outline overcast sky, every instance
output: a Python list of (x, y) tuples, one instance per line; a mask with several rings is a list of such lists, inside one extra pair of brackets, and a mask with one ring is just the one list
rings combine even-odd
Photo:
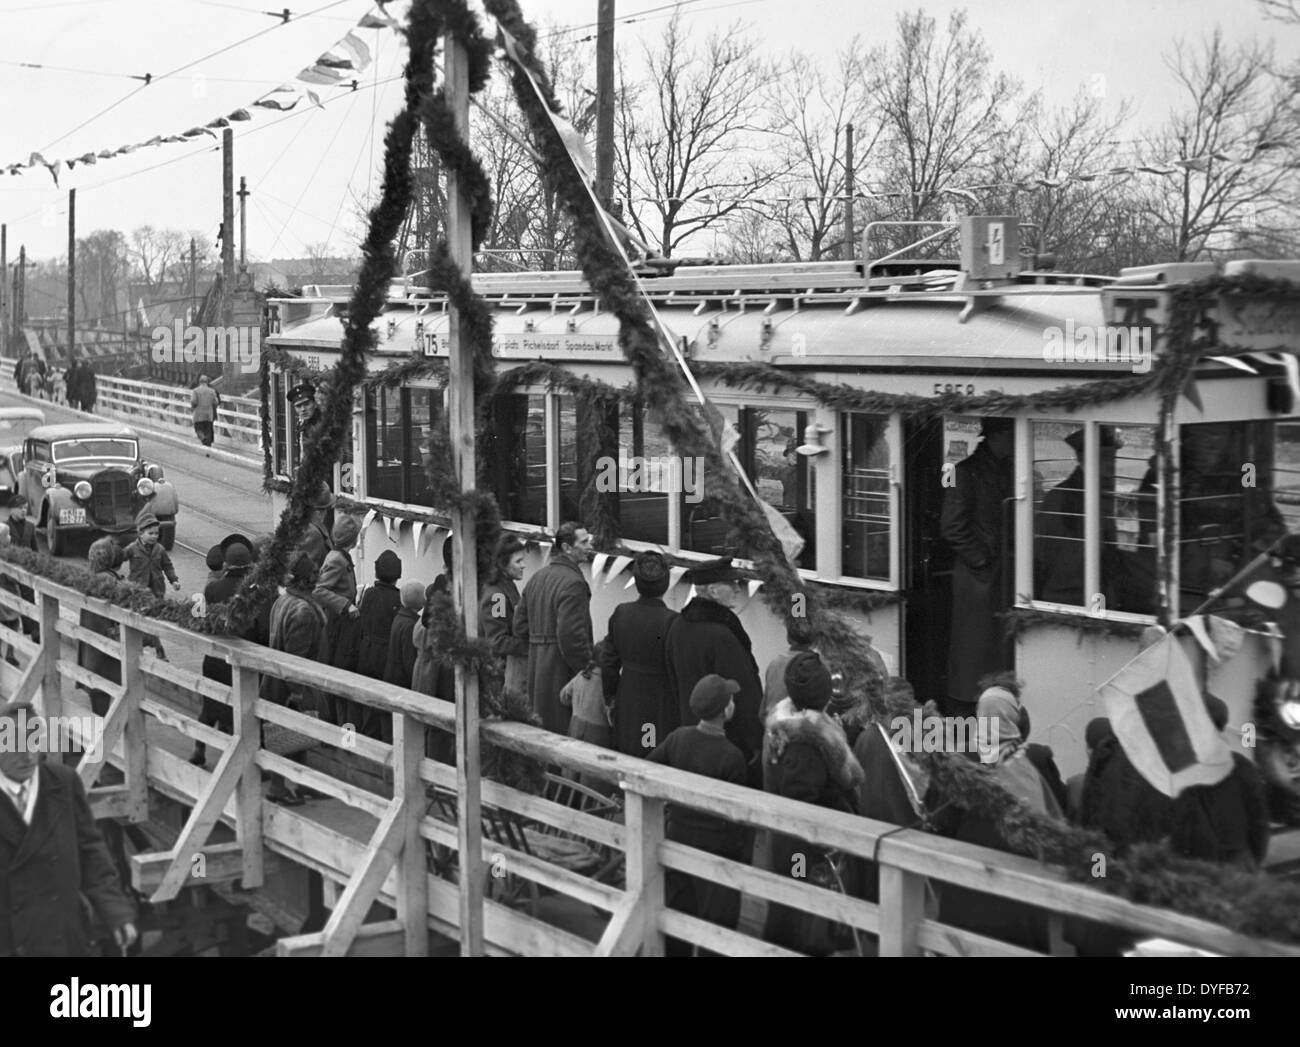
[[(0, 165), (26, 161), (34, 150), (53, 161), (178, 133), (244, 106), (313, 62), (373, 6), (368, 0), (295, 0), (289, 9), (304, 16), (282, 26), (260, 11), (285, 4), (264, 0), (0, 0)], [(1109, 100), (1134, 99), (1141, 123), (1157, 124), (1175, 97), (1161, 57), (1180, 35), (1193, 40), (1220, 24), (1231, 41), (1275, 38), (1281, 58), (1300, 56), (1300, 30), (1264, 20), (1253, 0), (927, 0), (694, 0), (683, 5), (683, 16), (699, 34), (743, 21), (774, 55), (793, 47), (828, 57), (856, 32), (870, 45), (891, 39), (897, 14), (921, 6), (940, 19), (962, 6), (986, 38), (997, 65), (1060, 104), (1102, 75)], [(251, 193), (248, 217), (249, 255), (261, 259), (302, 255), (306, 244), (329, 240), (340, 253), (352, 253), (358, 231), (352, 201), (374, 185), (382, 158), (382, 128), (400, 99), (400, 57), (398, 36), (387, 30), (362, 30), (376, 57), (358, 92), (323, 87), (324, 108), (282, 114), (256, 108), (252, 121), (236, 125), (235, 176), (246, 175)], [(211, 139), (135, 151), (61, 176), (58, 190), (43, 167), (0, 177), (0, 220), (8, 224), (9, 258), (23, 242), (35, 258), (66, 252), (68, 187), (77, 187), (77, 232), (151, 224), (215, 234), (221, 217), (221, 165)], [(524, 11), (534, 20), (572, 28), (575, 38), (592, 37), (597, 0), (523, 0)], [(616, 28), (621, 47), (662, 31), (667, 12), (661, 10)], [(619, 19), (664, 6), (659, 0), (617, 0)], [(132, 75), (159, 77), (232, 44), (231, 49), (145, 87)], [(35, 63), (61, 70), (22, 68), (16, 63)], [(594, 58), (594, 38), (579, 44)]]

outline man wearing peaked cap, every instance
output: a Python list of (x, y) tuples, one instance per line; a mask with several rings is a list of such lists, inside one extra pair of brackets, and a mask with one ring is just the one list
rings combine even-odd
[(743, 584), (749, 573), (735, 567), (728, 557), (695, 566), (685, 577), (696, 587), (697, 595), (668, 627), (665, 643), (665, 657), (669, 681), (677, 697), (680, 722), (686, 725), (697, 723), (698, 717), (690, 708), (691, 693), (700, 679), (712, 673), (737, 682), (740, 689), (735, 697), (735, 712), (726, 729), (727, 737), (741, 750), (756, 782), (758, 774), (757, 758), (761, 749), (762, 727), (758, 714), (762, 703), (762, 687), (750, 640), (734, 610), (744, 598)]
[(680, 723), (677, 695), (668, 677), (664, 644), (668, 629), (678, 615), (663, 602), (670, 578), (670, 568), (663, 554), (646, 550), (635, 558), (632, 569), (639, 599), (618, 604), (610, 618), (602, 655), (602, 679), (605, 701), (613, 706), (614, 747), (626, 754), (644, 757), (667, 737)]

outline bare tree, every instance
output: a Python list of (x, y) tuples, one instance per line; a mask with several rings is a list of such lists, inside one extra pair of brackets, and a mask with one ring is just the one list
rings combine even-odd
[(124, 282), (129, 266), (128, 249), (125, 237), (118, 230), (98, 230), (77, 241), (77, 264), (78, 292), (83, 320), (91, 322), (102, 320), (112, 323), (121, 308), (120, 293), (125, 291)]
[(616, 143), (616, 181), (625, 200), (629, 228), (668, 256), (689, 237), (722, 221), (771, 182), (779, 170), (760, 150), (770, 128), (762, 103), (762, 88), (776, 75), (771, 63), (759, 56), (754, 39), (744, 36), (738, 24), (697, 44), (690, 39), (679, 12), (670, 20), (656, 46), (643, 46), (646, 75), (638, 90), (624, 81), (618, 104)]
[(132, 231), (130, 253), (137, 273), (151, 293), (160, 289), (166, 279), (170, 267), (183, 253), (188, 251), (188, 237), (174, 229), (157, 229), (150, 225), (143, 225)]
[(1255, 238), (1266, 244), (1294, 225), (1297, 196), (1294, 126), (1288, 93), (1271, 74), (1272, 50), (1253, 43), (1230, 49), (1218, 29), (1193, 50), (1180, 43), (1166, 62), (1188, 101), (1148, 143), (1153, 156), (1171, 159), (1178, 170), (1166, 182), (1153, 184), (1148, 202), (1165, 244), (1175, 260), (1193, 260), (1230, 251)]
[(880, 133), (880, 120), (871, 102), (876, 85), (871, 82), (869, 56), (856, 36), (838, 56), (835, 65), (828, 69), (820, 61), (798, 52), (791, 55), (782, 72), (764, 92), (764, 100), (773, 116), (776, 151), (786, 172), (774, 184), (775, 196), (771, 213), (792, 259), (815, 261), (844, 250), (844, 215), (847, 185), (845, 141), (848, 125), (853, 125), (856, 136), (855, 151), (858, 156), (871, 155)]
[(990, 55), (981, 33), (969, 26), (965, 11), (954, 11), (941, 35), (935, 20), (921, 11), (899, 16), (897, 38), (892, 49), (880, 49), (873, 54), (872, 65), (884, 127), (877, 155), (870, 160), (883, 172), (879, 183), (885, 194), (897, 194), (897, 204), (879, 200), (874, 206), (876, 216), (916, 221), (942, 219), (952, 198), (944, 192), (952, 186), (984, 182), (998, 151), (1006, 147), (1005, 135), (1012, 122), (1010, 110), (1022, 91), (1017, 81), (992, 69)]

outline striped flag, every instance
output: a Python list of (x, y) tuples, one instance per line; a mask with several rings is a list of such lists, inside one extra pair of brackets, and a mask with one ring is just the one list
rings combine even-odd
[(1176, 639), (1171, 634), (1147, 648), (1098, 689), (1115, 734), (1128, 758), (1143, 777), (1164, 795), (1175, 798), (1189, 786), (1218, 784), (1229, 776), (1233, 768), (1232, 753), (1211, 720), (1193, 666)]

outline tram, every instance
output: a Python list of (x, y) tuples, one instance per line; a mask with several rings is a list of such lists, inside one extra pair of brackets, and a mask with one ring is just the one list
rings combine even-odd
[[(1063, 274), (1035, 266), (1014, 217), (973, 217), (952, 225), (961, 257), (945, 262), (879, 256), (869, 227), (857, 262), (696, 266), (642, 274), (641, 285), (668, 328), (681, 339), (703, 391), (741, 436), (736, 451), (756, 490), (805, 540), (797, 565), (803, 577), (838, 592), (892, 670), (908, 678), (923, 699), (947, 694), (952, 625), (980, 609), (953, 607), (954, 551), (945, 535), (944, 504), (955, 466), (975, 450), (987, 412), (962, 411), (963, 400), (1001, 393), (1013, 433), (1013, 483), (1004, 504), (999, 576), (1002, 603), (1023, 625), (1004, 653), (1025, 683), (1034, 739), (1051, 744), (1065, 775), (1084, 767), (1083, 727), (1101, 709), (1095, 690), (1138, 652), (1142, 628), (1190, 614), (1279, 534), (1300, 525), (1300, 399), (1294, 359), (1300, 352), (1300, 302), (1285, 295), (1210, 302), (1201, 326), (1225, 348), (1201, 354), (1192, 391), (1163, 417), (1158, 392), (1070, 401), (1069, 390), (1147, 374), (1161, 363), (1177, 288), (1217, 274), (1300, 280), (1300, 262), (1181, 263), (1124, 270), (1116, 277)], [(496, 396), (492, 445), (481, 448), (508, 528), (535, 538), (578, 516), (582, 463), (612, 453), (621, 482), (606, 494), (626, 549), (660, 548), (687, 562), (733, 552), (707, 491), (639, 465), (673, 455), (653, 419), (639, 404), (601, 401), (608, 446), (591, 447), (590, 402), (543, 385), (517, 387)], [(441, 571), (447, 518), (431, 505), (420, 450), (446, 393), (432, 371), (391, 386), (374, 383), (357, 400), (351, 451), (336, 468), (335, 489), (360, 505), (367, 522), (357, 560), (359, 581), (368, 582), (376, 555), (391, 548), (404, 560), (404, 578), (429, 582)], [(473, 283), (495, 311), (494, 351), (499, 372), (538, 360), (619, 389), (633, 380), (618, 346), (618, 325), (575, 271), (475, 275)], [(300, 449), (288, 391), (299, 379), (285, 359), (322, 372), (337, 362), (351, 287), (319, 287), (267, 304), (271, 365), (263, 389), (269, 437), (264, 450), (273, 483), (291, 478)], [(372, 374), (417, 355), (447, 356), (447, 300), (406, 278), (394, 282), (377, 333)], [(1254, 627), (1232, 659), (1199, 658), (1207, 687), (1229, 703), (1233, 726), (1250, 720), (1255, 680), (1267, 672), (1275, 647), (1264, 627)], [(591, 564), (595, 639), (617, 603), (635, 595), (612, 556)], [(754, 594), (739, 612), (760, 663), (786, 646), (783, 625)], [(764, 364), (768, 375), (790, 376), (757, 389), (729, 376), (741, 364)], [(679, 572), (666, 600), (679, 609), (690, 593)], [(1157, 468), (1162, 434), (1173, 471)]]

